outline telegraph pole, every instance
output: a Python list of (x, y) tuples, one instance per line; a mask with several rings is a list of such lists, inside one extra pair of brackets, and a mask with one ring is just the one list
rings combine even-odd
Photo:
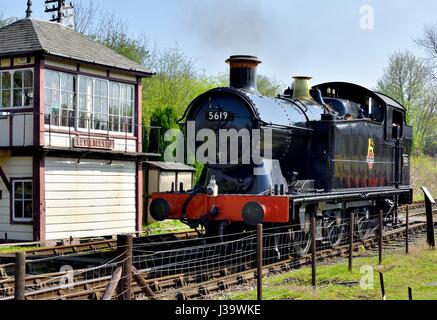
[(66, 11), (71, 10), (74, 8), (72, 3), (70, 3), (67, 7), (65, 1), (66, 0), (45, 0), (45, 3), (46, 7), (45, 12), (48, 13), (52, 14), (50, 21), (60, 23), (62, 23), (65, 18), (67, 18), (67, 16)]

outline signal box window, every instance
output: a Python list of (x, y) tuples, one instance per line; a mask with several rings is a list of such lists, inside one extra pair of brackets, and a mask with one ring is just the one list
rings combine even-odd
[(23, 223), (32, 222), (33, 218), (33, 184), (32, 180), (14, 180), (12, 184), (13, 184), (12, 205), (12, 217), (14, 222)]
[(33, 107), (33, 70), (29, 69), (24, 70), (6, 71), (0, 72), (0, 108), (6, 109), (16, 107)]

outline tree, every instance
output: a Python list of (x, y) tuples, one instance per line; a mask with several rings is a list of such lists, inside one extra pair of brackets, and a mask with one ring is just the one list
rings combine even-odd
[[(266, 96), (275, 97), (284, 89), (284, 85), (274, 78), (266, 75), (258, 74), (257, 79), (257, 87), (260, 94)], [(229, 72), (225, 72), (227, 73), (222, 73), (217, 76), (213, 78), (215, 83), (219, 86), (225, 87), (229, 86)]]
[(258, 90), (261, 94), (267, 96), (274, 97), (278, 95), (284, 87), (280, 82), (275, 79), (275, 78), (264, 75), (259, 75), (257, 80), (257, 84)]
[(430, 122), (432, 115), (437, 111), (435, 106), (437, 93), (433, 86), (431, 69), (421, 60), (408, 51), (404, 52), (398, 52), (390, 56), (388, 66), (384, 71), (384, 76), (378, 81), (378, 90), (386, 94), (399, 101), (407, 110), (407, 119), (413, 126), (415, 136), (414, 145), (415, 152), (422, 152), (424, 149), (424, 141), (430, 129)]
[(424, 146), (427, 154), (431, 155), (432, 156), (437, 155), (437, 115), (434, 115), (430, 121), (430, 133), (425, 137)]
[(96, 40), (109, 48), (130, 59), (144, 66), (148, 63), (150, 56), (148, 46), (148, 42), (145, 36), (134, 37), (130, 35), (128, 25), (123, 20), (116, 18), (115, 14), (110, 12), (93, 2), (85, 2), (81, 0), (75, 3), (75, 30)]
[(12, 23), (17, 20), (19, 19), (15, 17), (6, 17), (4, 11), (0, 11), (0, 28), (4, 27)]
[(434, 75), (434, 80), (437, 80), (437, 26), (425, 25), (424, 28), (423, 35), (414, 41), (419, 45), (419, 46), (425, 50), (428, 59), (427, 59), (430, 66), (434, 72), (433, 77)]
[(93, 34), (97, 18), (102, 8), (92, 1), (86, 2), (85, 3), (81, 0), (77, 0), (74, 4), (74, 20), (75, 30), (80, 33), (85, 34)]
[(152, 54), (149, 67), (156, 71), (156, 75), (150, 79), (146, 79), (143, 83), (143, 105), (144, 123), (149, 123), (151, 115), (155, 109), (160, 108), (169, 107), (173, 108), (178, 116), (182, 116), (185, 110), (195, 97), (216, 86), (216, 82), (212, 79), (199, 72), (195, 67), (194, 60), (184, 55), (180, 49), (176, 48), (171, 48), (166, 50), (156, 51)]
[(181, 129), (177, 122), (179, 117), (174, 108), (170, 107), (159, 107), (154, 109), (151, 115), (150, 124), (153, 127), (158, 127), (162, 128), (158, 131), (156, 130), (151, 130), (150, 133), (149, 152), (157, 152), (161, 154), (162, 161), (164, 156), (164, 152), (167, 147), (171, 142), (164, 141), (164, 136), (167, 131), (171, 129)]

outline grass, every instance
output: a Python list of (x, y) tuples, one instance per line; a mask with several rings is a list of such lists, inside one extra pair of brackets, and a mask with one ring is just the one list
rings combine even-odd
[[(311, 284), (311, 268), (307, 267), (285, 274), (265, 279), (263, 285), (263, 299), (268, 300), (381, 300), (381, 295), (378, 268), (378, 257), (369, 258), (355, 258), (353, 273), (348, 272), (347, 261), (332, 265), (317, 266), (317, 289), (313, 290)], [(437, 300), (437, 250), (431, 250), (422, 246), (412, 247), (408, 256), (403, 253), (395, 253), (385, 256), (383, 262), (384, 278), (387, 300), (408, 300), (408, 287), (412, 287), (414, 300)], [(360, 288), (360, 282), (364, 274), (359, 271), (364, 267), (373, 267), (373, 288), (366, 289)], [(256, 290), (251, 289), (246, 291), (230, 294), (224, 298), (233, 300), (252, 300), (256, 298)]]
[(5, 247), (0, 247), (0, 254), (7, 254), (14, 253), (18, 252), (31, 250), (40, 248), (41, 247), (33, 246), (25, 246), (21, 247), (13, 246), (3, 246)]
[(411, 158), (411, 183), (414, 188), (414, 201), (424, 200), (424, 196), (421, 187), (423, 186), (427, 187), (433, 196), (437, 198), (437, 160), (427, 156), (417, 156)]
[(180, 231), (186, 231), (190, 230), (189, 227), (178, 220), (166, 220), (162, 222), (157, 222), (147, 225), (143, 225), (143, 230), (147, 232), (152, 235), (156, 235), (160, 234), (169, 233)]

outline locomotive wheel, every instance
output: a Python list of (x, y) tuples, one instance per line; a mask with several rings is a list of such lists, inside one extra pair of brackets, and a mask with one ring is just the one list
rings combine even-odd
[(328, 221), (327, 232), (328, 239), (330, 247), (335, 248), (339, 246), (340, 245), (343, 238), (344, 230), (343, 218), (342, 217), (341, 211), (335, 211), (334, 213), (335, 215)]
[(293, 242), (293, 246), (294, 252), (298, 257), (302, 257), (308, 253), (311, 247), (311, 239), (310, 220), (309, 215), (305, 215), (305, 221), (303, 229), (301, 227), (295, 228), (295, 229), (292, 233), (291, 237)]
[(364, 215), (358, 215), (357, 222), (356, 221), (358, 238), (362, 241), (368, 239), (372, 237), (376, 234), (376, 229), (378, 225), (377, 221), (372, 216), (369, 209), (366, 209), (366, 211)]

